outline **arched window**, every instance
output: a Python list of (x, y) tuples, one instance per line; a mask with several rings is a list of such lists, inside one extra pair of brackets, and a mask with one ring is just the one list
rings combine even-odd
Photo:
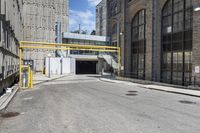
[(135, 16), (132, 21), (132, 29), (131, 27), (132, 36), (131, 53), (132, 53), (131, 58), (131, 66), (132, 64), (131, 71), (134, 79), (135, 78), (144, 79), (145, 77), (145, 61), (146, 45), (145, 32), (146, 26), (145, 21), (146, 15), (146, 11), (144, 10), (140, 10)]
[(192, 0), (168, 0), (163, 8), (162, 13), (162, 55), (161, 76), (161, 80), (168, 83), (184, 85), (188, 84), (191, 80), (192, 66), (191, 62), (192, 54)]

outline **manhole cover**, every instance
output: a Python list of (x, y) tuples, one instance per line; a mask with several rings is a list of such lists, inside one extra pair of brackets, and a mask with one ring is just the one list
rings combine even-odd
[(131, 94), (125, 94), (128, 96), (137, 96), (139, 94), (133, 94), (129, 93)]
[(139, 91), (127, 91), (130, 93), (137, 93)]
[(184, 100), (180, 100), (179, 102), (185, 104), (196, 104), (196, 102)]
[(1, 114), (1, 117), (4, 118), (9, 118), (18, 116), (20, 113), (16, 112), (8, 112)]

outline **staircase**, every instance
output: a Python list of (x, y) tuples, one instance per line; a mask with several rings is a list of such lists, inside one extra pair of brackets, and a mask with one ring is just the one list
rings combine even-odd
[(108, 53), (99, 53), (98, 59), (99, 58), (103, 58), (107, 63), (109, 65), (113, 68), (116, 69), (118, 69), (117, 56), (116, 54)]

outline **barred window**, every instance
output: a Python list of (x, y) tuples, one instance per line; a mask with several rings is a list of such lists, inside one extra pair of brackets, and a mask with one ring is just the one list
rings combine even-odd
[(192, 0), (168, 0), (163, 8), (162, 15), (162, 64), (161, 71), (162, 73), (161, 78), (163, 82), (171, 83), (175, 84), (186, 85), (190, 83), (192, 70), (191, 68), (192, 64), (191, 58), (192, 54)]
[(140, 10), (135, 16), (132, 21), (132, 45), (131, 43), (132, 51), (131, 61), (132, 66), (131, 69), (133, 78), (145, 79), (145, 55), (146, 41), (145, 37), (146, 23), (145, 25), (146, 11), (144, 10)]

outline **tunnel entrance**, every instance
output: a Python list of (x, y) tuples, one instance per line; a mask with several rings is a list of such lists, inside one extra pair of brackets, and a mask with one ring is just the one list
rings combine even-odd
[(96, 71), (98, 61), (76, 61), (76, 74), (97, 74), (97, 69)]

